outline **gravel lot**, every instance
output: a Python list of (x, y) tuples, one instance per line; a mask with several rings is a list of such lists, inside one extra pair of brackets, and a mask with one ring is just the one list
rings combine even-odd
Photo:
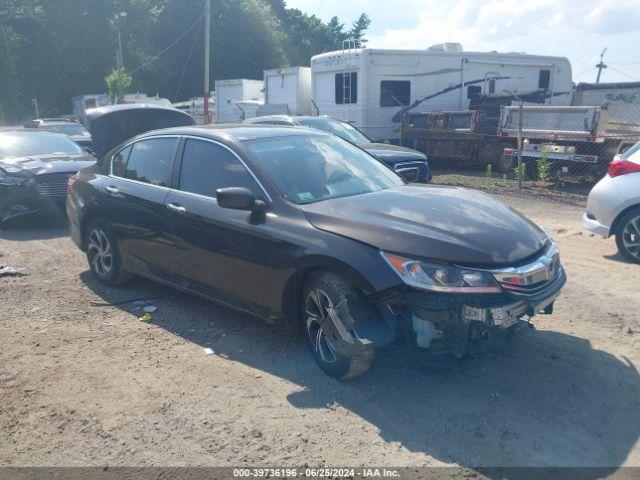
[[(344, 384), (333, 380), (317, 370), (301, 341), (275, 327), (140, 279), (120, 289), (102, 288), (89, 274), (85, 258), (67, 236), (64, 217), (55, 213), (17, 222), (0, 231), (0, 263), (24, 268), (26, 276), (0, 278), (0, 466), (169, 465), (173, 466), (304, 465), (357, 466), (409, 466), (455, 464), (466, 466), (640, 466), (640, 379), (634, 365), (640, 361), (640, 266), (628, 264), (616, 254), (614, 242), (591, 236), (581, 230), (581, 206), (509, 195), (499, 197), (550, 229), (560, 245), (569, 280), (552, 317), (535, 317), (535, 329), (522, 331), (511, 345), (450, 368), (424, 367), (401, 352), (385, 352), (367, 375)], [(139, 322), (134, 300), (151, 299), (158, 308), (149, 323)], [(208, 346), (216, 352), (210, 356), (202, 351)]]

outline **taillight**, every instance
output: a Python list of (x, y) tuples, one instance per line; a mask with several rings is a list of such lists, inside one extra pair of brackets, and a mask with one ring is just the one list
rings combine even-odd
[(75, 182), (79, 177), (79, 174), (75, 174), (71, 176), (70, 176), (67, 183), (67, 194), (71, 194), (72, 188), (72, 187)]
[(640, 164), (635, 163), (623, 160), (611, 162), (608, 169), (608, 173), (611, 178), (631, 173), (640, 172)]

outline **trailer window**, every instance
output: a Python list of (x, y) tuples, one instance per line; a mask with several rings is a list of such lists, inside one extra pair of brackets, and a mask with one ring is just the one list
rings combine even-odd
[(353, 104), (357, 103), (357, 75), (356, 71), (351, 73), (340, 73), (335, 75), (335, 104)]
[(381, 81), (380, 87), (381, 89), (380, 106), (384, 107), (397, 106), (408, 106), (410, 102), (411, 85), (410, 81)]
[(548, 89), (550, 85), (550, 74), (551, 74), (550, 70), (540, 70), (539, 75), (539, 84), (538, 88), (541, 89)]
[(467, 99), (472, 99), (481, 96), (482, 90), (482, 86), (472, 85), (468, 86), (467, 93)]

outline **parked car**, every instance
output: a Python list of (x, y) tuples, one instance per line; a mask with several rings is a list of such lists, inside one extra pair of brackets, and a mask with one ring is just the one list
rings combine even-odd
[(323, 116), (300, 116), (272, 115), (247, 119), (243, 123), (248, 124), (302, 126), (331, 133), (359, 146), (400, 174), (405, 180), (426, 183), (430, 181), (431, 175), (427, 158), (424, 154), (415, 150), (392, 144), (374, 143), (363, 133), (351, 124)]
[(25, 128), (37, 128), (41, 130), (51, 131), (61, 133), (66, 135), (90, 153), (93, 153), (92, 148), (93, 147), (91, 135), (83, 125), (77, 122), (61, 119), (44, 119), (39, 121), (35, 121), (31, 125), (35, 126)]
[(67, 208), (72, 239), (86, 254), (91, 271), (101, 283), (117, 286), (136, 274), (270, 321), (281, 321), (291, 329), (303, 331), (316, 363), (329, 375), (345, 379), (368, 370), (376, 349), (403, 337), (414, 346), (463, 355), (489, 337), (514, 334), (523, 316), (550, 312), (566, 278), (553, 240), (532, 222), (486, 194), (460, 188), (409, 184), (360, 148), (336, 136), (309, 129), (244, 125), (170, 128), (144, 133), (114, 148), (95, 165), (70, 178)]
[(94, 164), (96, 159), (65, 135), (46, 131), (0, 131), (0, 222), (25, 214), (35, 213), (52, 203), (65, 201), (68, 178), (80, 170)]
[(583, 224), (586, 229), (605, 238), (615, 235), (616, 243), (620, 253), (633, 262), (640, 263), (640, 143), (638, 143), (624, 153), (618, 156), (610, 163), (607, 174), (594, 186), (589, 195), (587, 205), (587, 210), (583, 217)]

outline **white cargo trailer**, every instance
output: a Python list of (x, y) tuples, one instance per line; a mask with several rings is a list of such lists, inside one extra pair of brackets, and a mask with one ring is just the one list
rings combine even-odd
[(311, 115), (315, 112), (312, 106), (311, 97), (311, 68), (301, 66), (284, 68), (267, 70), (264, 71), (264, 94), (265, 106), (260, 109), (258, 114), (267, 115), (279, 114), (290, 115)]
[(464, 111), (470, 109), (471, 100), (481, 96), (516, 94), (523, 92), (543, 91), (547, 100), (569, 95), (572, 89), (571, 65), (565, 57), (529, 55), (521, 53), (475, 52), (464, 52), (460, 43), (447, 43), (420, 50), (348, 49), (315, 55), (311, 60), (313, 98), (321, 114), (351, 122), (375, 140), (398, 139), (402, 115), (406, 112)]
[(264, 102), (263, 80), (239, 79), (233, 79), (231, 80), (220, 80), (215, 82), (216, 102), (216, 123), (235, 123), (256, 115), (256, 107)]

